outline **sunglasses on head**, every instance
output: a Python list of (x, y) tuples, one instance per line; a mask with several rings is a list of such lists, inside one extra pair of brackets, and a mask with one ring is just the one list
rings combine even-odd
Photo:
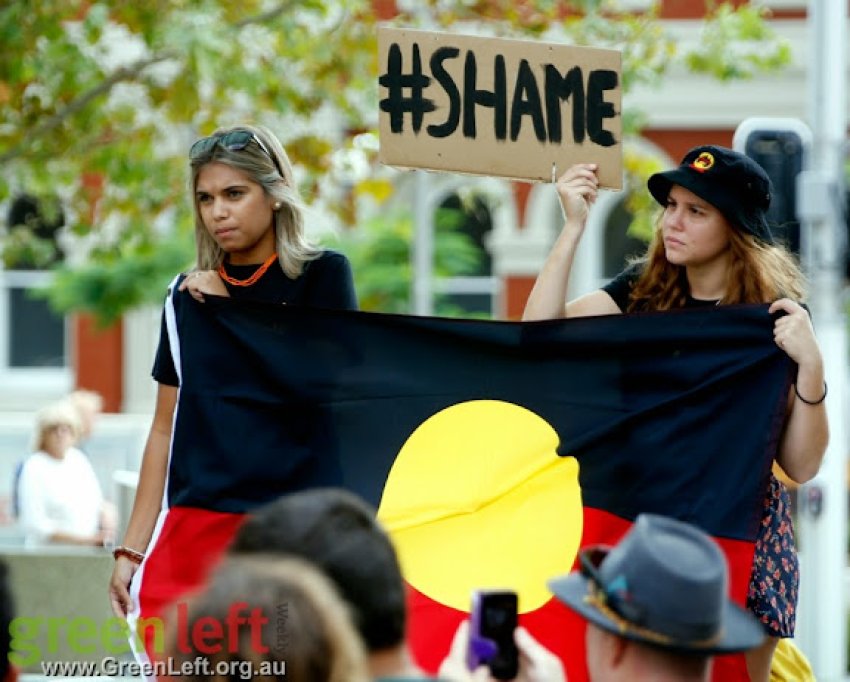
[(228, 151), (240, 151), (244, 149), (253, 141), (272, 161), (279, 174), (284, 177), (277, 160), (258, 136), (252, 132), (245, 130), (236, 130), (225, 133), (217, 134), (199, 139), (191, 146), (189, 154), (191, 160), (196, 160), (210, 153), (217, 145)]
[(596, 546), (587, 548), (579, 552), (580, 572), (594, 583), (609, 608), (623, 618), (636, 625), (643, 625), (645, 618), (645, 608), (631, 601), (627, 592), (615, 590), (603, 581), (599, 571), (600, 565), (609, 552), (611, 548), (606, 546)]

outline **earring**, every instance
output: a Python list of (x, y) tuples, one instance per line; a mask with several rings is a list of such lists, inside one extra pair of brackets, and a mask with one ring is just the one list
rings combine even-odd
[(273, 210), (278, 211), (276, 210), (280, 210), (282, 206), (281, 202), (275, 202), (273, 205)]

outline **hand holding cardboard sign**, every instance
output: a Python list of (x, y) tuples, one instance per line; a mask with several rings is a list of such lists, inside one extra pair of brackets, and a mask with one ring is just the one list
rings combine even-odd
[(590, 209), (598, 195), (599, 180), (597, 174), (598, 164), (577, 164), (572, 166), (556, 180), (556, 187), (566, 223), (582, 232)]

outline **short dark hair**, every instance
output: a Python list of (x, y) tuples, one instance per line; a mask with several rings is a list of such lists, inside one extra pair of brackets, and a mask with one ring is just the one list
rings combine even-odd
[(0, 681), (6, 680), (10, 664), (8, 656), (11, 648), (11, 641), (10, 628), (11, 622), (14, 617), (14, 609), (8, 575), (8, 567), (4, 562), (0, 561)]
[(389, 537), (377, 521), (375, 510), (355, 495), (340, 489), (325, 488), (309, 490), (286, 495), (252, 512), (238, 532), (229, 550), (231, 554), (257, 553), (296, 556), (314, 563), (334, 582), (353, 612), (355, 622), (368, 650), (372, 652), (396, 647), (405, 640), (405, 590), (397, 557)]

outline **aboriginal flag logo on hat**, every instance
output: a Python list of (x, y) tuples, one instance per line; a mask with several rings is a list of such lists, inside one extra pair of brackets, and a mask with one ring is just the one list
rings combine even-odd
[(702, 152), (690, 165), (691, 168), (698, 172), (702, 173), (710, 169), (714, 166), (715, 162), (714, 156), (708, 152)]

